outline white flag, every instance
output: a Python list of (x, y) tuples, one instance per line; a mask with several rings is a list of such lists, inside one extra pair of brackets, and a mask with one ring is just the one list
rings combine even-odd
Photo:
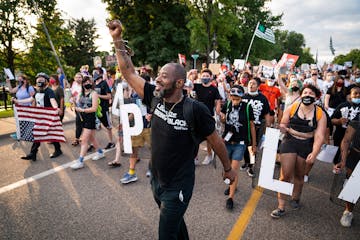
[(275, 44), (275, 36), (273, 32), (270, 28), (266, 28), (265, 26), (258, 23), (258, 25), (255, 31), (255, 35), (260, 38), (264, 39), (274, 44)]

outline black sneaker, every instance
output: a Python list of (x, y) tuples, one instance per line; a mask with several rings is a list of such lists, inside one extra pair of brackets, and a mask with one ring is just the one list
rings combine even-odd
[(291, 203), (289, 203), (293, 210), (298, 210), (300, 207), (299, 200), (295, 200), (293, 199), (289, 202)]
[(61, 150), (57, 150), (59, 151), (55, 151), (52, 155), (51, 153), (50, 158), (55, 158), (63, 154)]
[(115, 144), (110, 142), (109, 142), (105, 148), (106, 149), (110, 149), (115, 147)]
[(233, 199), (232, 198), (228, 198), (226, 201), (226, 208), (230, 210), (234, 209), (233, 208)]
[(87, 151), (87, 152), (91, 152), (95, 150), (95, 149), (93, 145), (90, 145)]
[(250, 177), (254, 177), (255, 175), (255, 174), (252, 169), (253, 168), (248, 168), (247, 171), (248, 176)]
[(225, 196), (229, 195), (230, 189), (230, 187), (229, 187), (224, 191), (224, 195), (227, 195)]
[(276, 219), (280, 218), (281, 217), (285, 214), (285, 210), (282, 210), (279, 208), (276, 209), (271, 212), (271, 217), (275, 218)]
[(248, 164), (246, 163), (244, 163), (240, 168), (240, 170), (246, 170), (248, 168)]

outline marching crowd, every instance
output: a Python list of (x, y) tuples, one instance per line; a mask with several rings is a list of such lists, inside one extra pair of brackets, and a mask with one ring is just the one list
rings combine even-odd
[[(81, 145), (78, 161), (70, 167), (75, 170), (84, 167), (84, 156), (93, 149), (97, 149), (93, 160), (98, 160), (105, 157), (103, 149), (96, 138), (96, 130), (101, 124), (106, 130), (108, 142), (104, 149), (116, 148), (116, 153), (113, 161), (108, 162), (108, 167), (121, 167), (123, 131), (121, 121), (116, 128), (116, 141), (113, 135), (110, 108), (117, 84), (122, 84), (124, 103), (136, 103), (141, 110), (144, 126), (142, 133), (131, 138), (133, 151), (129, 159), (129, 169), (120, 180), (123, 184), (137, 181), (135, 167), (139, 159), (139, 149), (147, 143), (151, 152), (151, 158), (146, 176), (150, 177), (154, 198), (160, 209), (159, 239), (188, 239), (188, 234), (183, 217), (192, 195), (196, 165), (206, 165), (212, 162), (216, 153), (224, 167), (224, 179), (229, 179), (231, 184), (224, 192), (227, 197), (225, 206), (229, 210), (233, 209), (238, 180), (237, 171), (246, 170), (250, 178), (255, 176), (254, 162), (267, 127), (278, 127), (282, 134), (277, 160), (280, 167), (280, 181), (294, 182), (294, 188), (290, 203), (290, 208), (297, 209), (301, 206), (300, 201), (303, 184), (309, 180), (309, 173), (323, 144), (331, 144), (340, 147), (333, 161), (335, 174), (345, 167), (348, 179), (360, 158), (359, 136), (360, 132), (360, 69), (356, 68), (335, 71), (330, 67), (320, 70), (315, 64), (305, 71), (295, 67), (282, 74), (265, 75), (261, 70), (247, 65), (242, 71), (232, 66), (223, 67), (215, 74), (204, 64), (200, 72), (194, 68), (187, 72), (181, 64), (171, 63), (164, 65), (154, 79), (143, 69), (137, 73), (131, 61), (129, 48), (121, 36), (122, 29), (120, 21), (111, 21), (108, 27), (113, 38), (120, 74), (115, 75), (116, 80), (109, 85), (108, 79), (113, 78), (100, 66), (96, 66), (91, 75), (86, 67), (81, 69), (74, 77), (71, 87), (71, 107), (76, 113), (74, 146)], [(30, 85), (29, 79), (24, 75), (18, 76), (18, 85), (13, 89), (9, 83), (10, 91), (17, 96), (13, 99), (15, 104), (58, 108), (61, 120), (64, 115), (64, 92), (61, 87), (57, 76), (40, 73), (36, 77), (36, 89)], [(354, 204), (346, 202), (346, 208), (340, 221), (343, 226), (347, 227), (351, 226)], [(270, 213), (273, 218), (279, 218), (285, 214), (286, 197), (278, 193), (278, 207)], [(36, 156), (40, 143), (33, 143), (29, 154), (21, 159), (36, 161)], [(206, 156), (201, 161), (198, 157), (199, 142), (206, 140)], [(55, 151), (49, 158), (56, 158), (62, 154), (60, 143), (54, 142)], [(133, 116), (129, 115), (130, 125), (134, 124)]]

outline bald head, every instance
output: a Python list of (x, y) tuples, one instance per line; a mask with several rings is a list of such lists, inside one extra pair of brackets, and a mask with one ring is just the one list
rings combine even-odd
[(183, 80), (185, 83), (186, 79), (186, 71), (184, 67), (181, 64), (177, 63), (168, 63), (164, 66), (168, 66), (171, 67), (172, 76), (174, 81), (179, 80)]

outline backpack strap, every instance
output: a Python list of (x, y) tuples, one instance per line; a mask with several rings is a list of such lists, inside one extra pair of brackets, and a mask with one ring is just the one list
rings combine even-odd
[(197, 147), (205, 138), (203, 137), (198, 136), (196, 133), (195, 119), (194, 110), (194, 105), (196, 100), (188, 97), (185, 97), (183, 108), (183, 115), (188, 126), (190, 128), (191, 136), (193, 140)]
[(323, 113), (323, 110), (320, 108), (322, 107), (316, 106), (315, 111), (316, 119), (317, 123), (321, 118)]
[(292, 118), (295, 114), (295, 113), (299, 107), (300, 105), (300, 103), (298, 102), (296, 102), (292, 104), (291, 107), (290, 114), (290, 118)]
[(151, 114), (155, 111), (156, 107), (161, 100), (161, 98), (157, 97), (153, 97), (151, 103), (150, 108), (150, 112), (148, 113), (152, 113)]

